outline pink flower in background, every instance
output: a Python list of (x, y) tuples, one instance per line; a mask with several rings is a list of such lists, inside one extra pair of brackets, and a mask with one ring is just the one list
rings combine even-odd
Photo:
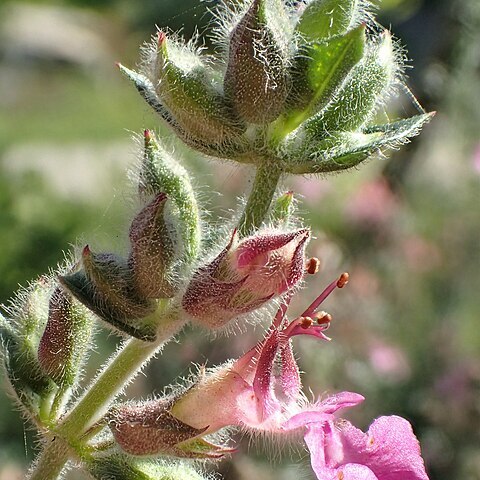
[(473, 157), (473, 161), (472, 162), (474, 171), (478, 174), (480, 174), (480, 145), (479, 143), (474, 151)]
[(346, 203), (347, 207), (345, 212), (350, 221), (358, 225), (363, 226), (376, 227), (382, 225), (392, 217), (397, 207), (397, 200), (391, 189), (386, 181), (379, 179), (362, 185), (351, 197)]
[(310, 451), (312, 466), (318, 480), (428, 480), (421, 454), (419, 443), (412, 430), (410, 423), (406, 420), (397, 416), (384, 416), (375, 420), (366, 434), (345, 420), (337, 424), (330, 422), (323, 425), (314, 424), (308, 425), (305, 440)]
[(370, 363), (375, 372), (387, 380), (397, 382), (405, 380), (410, 376), (411, 368), (406, 355), (399, 347), (389, 344), (377, 339), (373, 341), (373, 342), (369, 349), (369, 357)]

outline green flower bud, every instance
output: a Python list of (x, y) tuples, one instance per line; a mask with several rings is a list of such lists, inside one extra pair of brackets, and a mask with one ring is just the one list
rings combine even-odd
[(418, 115), (413, 117), (388, 124), (368, 127), (362, 132), (337, 132), (326, 139), (304, 131), (297, 132), (297, 136), (291, 135), (283, 146), (283, 149), (279, 155), (289, 164), (290, 171), (297, 174), (322, 173), (338, 171), (354, 167), (372, 155), (387, 148), (395, 148), (409, 141), (409, 139), (419, 134), (422, 126), (430, 121), (434, 113)]
[(50, 298), (48, 320), (38, 348), (38, 360), (43, 371), (59, 385), (66, 386), (74, 386), (85, 357), (85, 353), (88, 349), (93, 326), (92, 320), (88, 312), (83, 306), (76, 304), (68, 293), (57, 287)]
[(30, 413), (37, 414), (40, 399), (50, 395), (56, 389), (55, 385), (49, 377), (45, 375), (40, 366), (37, 356), (39, 338), (47, 319), (47, 312), (44, 306), (47, 302), (51, 286), (48, 279), (42, 277), (34, 283), (27, 289), (20, 291), (12, 302), (9, 311), (12, 319), (8, 320), (2, 316), (0, 320), (0, 332), (3, 350), (3, 362), (11, 388), (17, 399)]
[(161, 31), (158, 36), (158, 46), (157, 55), (153, 69), (154, 71), (152, 81), (160, 102), (166, 107), (180, 127), (195, 140), (218, 145), (226, 144), (239, 138), (245, 130), (245, 126), (232, 112), (230, 108), (226, 103), (221, 92), (221, 87), (215, 81), (211, 71), (197, 54), (191, 51), (185, 45), (177, 45), (173, 42), (167, 41), (165, 34)]
[(295, 201), (293, 191), (289, 191), (276, 198), (272, 205), (269, 219), (272, 224), (277, 225), (288, 224), (289, 219), (292, 215), (295, 208)]
[(342, 35), (351, 27), (355, 20), (360, 6), (360, 0), (310, 0), (298, 22), (295, 31), (310, 40), (320, 40), (337, 35)]
[(290, 34), (290, 28), (282, 0), (253, 0), (248, 10), (234, 29), (231, 34), (228, 64), (224, 82), (226, 94), (233, 104), (235, 109), (242, 118), (249, 122), (257, 124), (265, 124), (275, 119), (283, 110), (289, 87), (288, 68), (288, 42)]
[(180, 238), (180, 245), (175, 245), (175, 254), (187, 265), (192, 263), (196, 258), (200, 249), (201, 239), (200, 216), (195, 196), (188, 173), (159, 143), (151, 131), (146, 130), (144, 134), (145, 146), (139, 181), (139, 192), (142, 199), (164, 193), (177, 209), (170, 211), (172, 218), (170, 223), (176, 227)]
[(106, 253), (94, 254), (87, 245), (82, 251), (82, 269), (72, 274), (59, 277), (61, 284), (69, 290), (75, 297), (109, 325), (122, 332), (143, 340), (154, 340), (156, 335), (156, 326), (153, 320), (148, 316), (156, 310), (156, 302), (140, 297), (134, 287), (130, 268), (125, 260), (113, 254)]

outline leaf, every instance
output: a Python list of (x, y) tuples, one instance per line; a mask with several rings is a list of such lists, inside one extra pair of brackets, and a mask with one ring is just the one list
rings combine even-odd
[(307, 118), (319, 111), (325, 106), (345, 79), (351, 70), (363, 57), (365, 46), (365, 26), (363, 25), (343, 35), (338, 36), (321, 43), (312, 43), (302, 46), (296, 59), (292, 74), (293, 86), (289, 101), (290, 105), (295, 105), (295, 111), (287, 116), (285, 131), (291, 131)]
[[(385, 148), (394, 148), (404, 143), (418, 134), (425, 123), (429, 122), (435, 112), (419, 115), (387, 124), (370, 126), (362, 132), (335, 132), (327, 139), (314, 140), (299, 142), (306, 147), (288, 152), (288, 147), (283, 151), (283, 155), (290, 155), (288, 171), (296, 174), (325, 173), (347, 169), (357, 165), (369, 157)], [(302, 160), (295, 164), (295, 158), (301, 158)]]

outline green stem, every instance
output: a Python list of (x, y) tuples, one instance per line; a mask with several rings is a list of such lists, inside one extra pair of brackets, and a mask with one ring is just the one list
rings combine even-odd
[(78, 443), (80, 437), (90, 426), (101, 418), (112, 401), (138, 372), (141, 368), (163, 345), (167, 341), (179, 331), (185, 324), (178, 319), (177, 312), (170, 311), (164, 319), (163, 328), (158, 334), (156, 342), (146, 342), (136, 339), (129, 339), (94, 382), (92, 386), (81, 399), (57, 430), (58, 434), (67, 439), (73, 444)]
[(267, 214), (281, 176), (282, 170), (269, 162), (265, 162), (257, 167), (254, 182), (244, 211), (239, 223), (238, 230), (241, 237), (247, 236), (251, 234), (260, 227)]
[[(136, 339), (131, 339), (127, 341), (93, 383), (90, 388), (56, 430), (54, 438), (45, 448), (35, 465), (30, 474), (29, 480), (52, 480), (58, 478), (65, 464), (69, 459), (70, 455), (81, 455), (85, 448), (83, 434), (97, 421), (101, 418), (110, 404), (142, 367), (158, 350), (184, 326), (185, 322), (179, 319), (178, 310), (174, 307), (161, 304), (155, 315), (162, 314), (162, 322), (157, 333), (157, 338), (155, 342), (146, 342)], [(74, 450), (69, 452), (69, 448)]]
[(33, 469), (27, 476), (27, 480), (53, 480), (57, 479), (69, 458), (69, 446), (65, 441), (58, 437), (54, 437), (45, 447), (35, 464)]

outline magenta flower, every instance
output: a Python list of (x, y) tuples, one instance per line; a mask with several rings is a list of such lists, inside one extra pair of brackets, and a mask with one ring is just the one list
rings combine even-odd
[(305, 440), (310, 451), (312, 466), (318, 480), (428, 480), (421, 454), (419, 443), (412, 430), (410, 423), (406, 420), (397, 416), (384, 416), (375, 420), (366, 434), (346, 421), (335, 424), (329, 421), (323, 425), (316, 423), (309, 424), (306, 429)]
[[(311, 404), (306, 401), (301, 391), (301, 384), (298, 367), (293, 354), (290, 338), (299, 335), (308, 335), (329, 341), (323, 332), (329, 325), (331, 316), (317, 310), (325, 298), (336, 288), (344, 285), (349, 277), (345, 274), (329, 285), (325, 290), (305, 311), (301, 316), (289, 322), (285, 316), (290, 296), (280, 308), (266, 337), (242, 357), (217, 369), (203, 378), (176, 401), (170, 411), (180, 421), (197, 429), (202, 429), (202, 436), (228, 426), (238, 426), (250, 431), (260, 431), (274, 433), (284, 433), (299, 429), (312, 422), (323, 424), (334, 419), (334, 413), (341, 408), (353, 406), (363, 401), (363, 397), (355, 393), (343, 392)], [(274, 365), (281, 364), (280, 372), (275, 372)]]
[(305, 247), (311, 232), (305, 228), (291, 232), (274, 231), (258, 233), (239, 242), (235, 231), (226, 248), (210, 263), (202, 267), (193, 275), (182, 300), (183, 309), (195, 321), (209, 328), (220, 328), (239, 315), (251, 312), (275, 296), (281, 295), (301, 281), (305, 270)]

